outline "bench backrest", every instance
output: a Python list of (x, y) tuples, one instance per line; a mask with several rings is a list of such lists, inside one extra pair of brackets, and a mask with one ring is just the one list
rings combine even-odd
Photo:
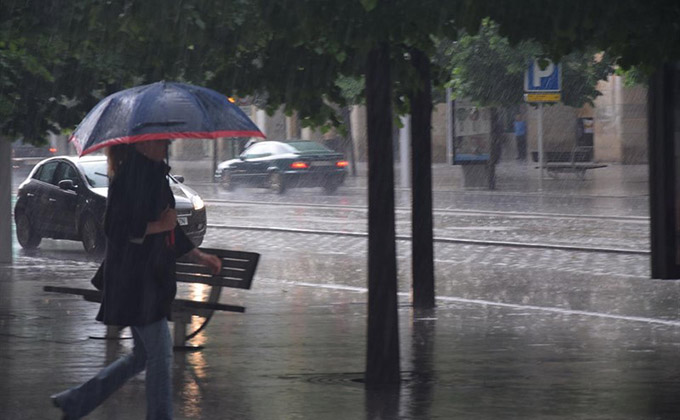
[(192, 262), (186, 257), (179, 259), (176, 264), (176, 277), (178, 282), (200, 283), (217, 286), (246, 289), (250, 289), (260, 255), (257, 253), (241, 251), (226, 250), (206, 248), (199, 248), (203, 251), (218, 256), (222, 261), (222, 269), (220, 273), (216, 275), (211, 274), (207, 268), (199, 264)]

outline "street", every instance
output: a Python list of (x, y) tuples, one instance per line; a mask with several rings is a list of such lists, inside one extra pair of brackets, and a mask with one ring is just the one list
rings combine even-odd
[[(364, 393), (360, 382), (364, 359), (366, 312), (366, 197), (360, 178), (329, 196), (316, 189), (289, 190), (285, 195), (245, 187), (229, 193), (208, 182), (188, 182), (206, 201), (209, 227), (203, 246), (261, 252), (261, 259), (252, 290), (223, 292), (221, 302), (246, 305), (247, 314), (217, 314), (209, 327), (193, 341), (206, 346), (203, 351), (175, 354), (175, 379), (177, 418), (273, 419), (290, 412), (289, 418), (347, 419), (352, 418), (615, 418), (620, 419), (677, 418), (680, 369), (677, 360), (680, 290), (678, 282), (649, 279), (649, 229), (645, 194), (609, 184), (607, 196), (581, 192), (465, 191), (440, 185), (434, 192), (435, 250), (437, 309), (424, 315), (410, 309), (410, 231), (409, 190), (397, 188), (397, 240), (403, 389), (398, 395)], [(129, 351), (130, 339), (106, 344), (87, 337), (101, 335), (102, 327), (93, 320), (98, 306), (76, 297), (44, 293), (44, 284), (85, 287), (100, 261), (85, 254), (79, 242), (46, 240), (32, 253), (15, 248), (15, 264), (3, 272), (0, 332), (7, 339), (0, 356), (7, 368), (0, 389), (11, 396), (0, 403), (0, 412), (14, 413), (7, 418), (53, 419), (46, 395), (81, 381), (120, 354)], [(143, 416), (143, 380), (140, 376), (117, 393), (89, 418), (135, 418)], [(181, 287), (178, 295), (200, 299), (208, 294), (207, 287)], [(56, 383), (39, 383), (47, 372), (54, 372)]]
[[(551, 308), (581, 308), (584, 283), (593, 278), (610, 285), (587, 293), (591, 311), (598, 313), (616, 312), (628, 316), (652, 317), (658, 307), (646, 312), (644, 302), (649, 296), (626, 296), (626, 281), (650, 285), (650, 293), (656, 293), (658, 281), (649, 280), (649, 222), (646, 216), (647, 196), (618, 194), (612, 189), (610, 196), (528, 193), (520, 191), (464, 191), (441, 188), (434, 191), (435, 263), (437, 295), (439, 299), (465, 299)], [(292, 189), (282, 196), (264, 189), (241, 188), (229, 193), (215, 184), (205, 182), (187, 183), (204, 197), (208, 214), (208, 230), (202, 247), (249, 250), (263, 254), (257, 276), (284, 282), (304, 281), (309, 283), (342, 287), (366, 288), (367, 209), (365, 189), (356, 181), (351, 181), (332, 196), (317, 188)], [(410, 194), (408, 190), (396, 189), (397, 248), (400, 292), (410, 292)], [(38, 250), (32, 252), (18, 251), (19, 260), (29, 264), (58, 260), (63, 265), (73, 261), (95, 269), (97, 262), (85, 255), (79, 242), (44, 240)], [(538, 293), (548, 280), (553, 291), (549, 294)], [(615, 307), (625, 298), (625, 307)], [(669, 317), (676, 308), (668, 308)], [(621, 294), (615, 301), (610, 296)]]

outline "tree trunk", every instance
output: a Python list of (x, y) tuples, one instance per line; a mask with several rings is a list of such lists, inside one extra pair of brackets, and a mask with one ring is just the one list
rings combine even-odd
[(677, 241), (677, 232), (679, 227), (677, 221), (679, 195), (677, 191), (678, 175), (676, 171), (678, 149), (676, 144), (678, 121), (677, 87), (680, 82), (680, 71), (675, 63), (664, 63), (649, 78), (647, 103), (649, 166), (649, 197), (651, 265), (651, 279), (677, 279), (680, 275), (680, 265), (677, 260), (680, 253)]
[(412, 277), (413, 307), (426, 309), (435, 307), (434, 253), (433, 248), (433, 217), (432, 210), (431, 129), (432, 107), (430, 66), (429, 57), (421, 51), (413, 49), (411, 53), (411, 61), (420, 79), (420, 89), (410, 94), (411, 112), (412, 194)]
[(377, 388), (387, 385), (397, 385), (400, 381), (400, 359), (397, 302), (397, 278), (395, 230), (394, 186), (392, 135), (391, 86), (390, 73), (389, 46), (385, 43), (380, 43), (368, 54), (366, 76), (366, 83), (368, 150), (368, 201), (369, 205), (368, 222), (368, 318), (366, 371), (365, 384), (367, 388)]
[(11, 208), (12, 182), (11, 144), (9, 140), (0, 136), (0, 264), (12, 264), (12, 231)]

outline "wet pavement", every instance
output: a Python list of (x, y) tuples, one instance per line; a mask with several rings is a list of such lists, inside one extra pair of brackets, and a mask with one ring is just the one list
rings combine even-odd
[[(532, 164), (520, 164), (513, 162), (500, 162), (497, 166), (497, 188), (493, 192), (486, 189), (470, 189), (464, 187), (461, 167), (442, 164), (433, 164), (433, 204), (435, 208), (494, 211), (519, 213), (526, 212), (542, 212), (552, 214), (568, 214), (622, 216), (648, 216), (648, 165), (625, 165), (611, 164), (607, 167), (589, 171), (582, 180), (572, 174), (562, 174), (556, 180), (545, 176), (541, 190), (539, 188), (538, 171)], [(348, 176), (344, 185), (333, 195), (324, 194), (321, 188), (290, 189), (286, 194), (279, 196), (263, 189), (237, 188), (235, 192), (227, 193), (214, 184), (210, 183), (210, 178), (202, 172), (188, 171), (196, 176), (186, 179), (196, 190), (210, 197), (217, 195), (230, 198), (262, 201), (274, 203), (294, 201), (298, 203), (340, 205), (352, 204), (367, 205), (367, 168), (360, 164), (357, 177)], [(398, 168), (395, 165), (395, 201), (397, 207), (410, 207), (410, 189), (402, 188)], [(182, 173), (197, 164), (176, 163), (173, 167)]]
[[(434, 199), (434, 236), (439, 241), (492, 241), (519, 244), (590, 249), (613, 249), (645, 254), (649, 252), (649, 230), (647, 180), (647, 168), (640, 165), (613, 165), (588, 174), (584, 181), (572, 175), (564, 175), (559, 179), (545, 179), (542, 192), (537, 190), (537, 171), (514, 163), (498, 166), (499, 187), (496, 191), (462, 189), (457, 167), (435, 165), (433, 169)], [(328, 195), (315, 188), (291, 189), (284, 195), (277, 195), (263, 189), (243, 188), (228, 193), (212, 183), (192, 184), (208, 201), (208, 219), (212, 227), (246, 227), (256, 229), (283, 229), (303, 231), (319, 231), (352, 234), (366, 234), (368, 213), (365, 176), (348, 179), (346, 184), (336, 194)], [(398, 236), (406, 238), (411, 236), (410, 189), (396, 188), (396, 228)]]
[[(191, 343), (206, 346), (200, 351), (175, 353), (174, 372), (176, 419), (680, 419), (680, 282), (649, 279), (649, 256), (642, 254), (607, 253), (436, 242), (437, 309), (421, 313), (410, 308), (410, 240), (398, 240), (402, 387), (366, 392), (361, 383), (365, 357), (366, 311), (366, 237), (346, 235), (322, 235), (291, 231), (248, 230), (211, 227), (203, 245), (261, 252), (262, 258), (252, 290), (223, 292), (221, 302), (246, 305), (246, 314), (218, 314)], [(108, 341), (88, 338), (103, 334), (103, 328), (93, 320), (98, 307), (79, 298), (42, 292), (44, 284), (86, 287), (98, 261), (85, 256), (79, 243), (46, 240), (33, 254), (18, 250), (13, 266), (0, 266), (0, 394), (0, 419), (59, 419), (59, 414), (47, 401), (50, 394), (83, 381), (131, 347), (130, 339)], [(477, 233), (496, 240), (511, 231), (515, 240), (575, 242), (586, 234), (601, 246), (648, 248), (644, 175), (641, 168), (617, 179), (615, 167), (590, 174), (573, 189), (534, 191), (517, 180), (499, 192), (464, 191), (436, 174), (435, 208), (501, 212), (513, 202), (525, 202), (527, 215), (435, 213), (437, 236), (461, 235), (462, 228), (478, 225)], [(313, 201), (315, 193), (307, 190), (282, 198), (263, 191), (209, 194), (210, 222), (216, 224), (264, 224), (265, 211), (275, 214), (281, 227), (365, 231), (361, 177), (343, 193)], [(87, 418), (95, 419), (144, 419), (143, 374), (130, 382)], [(543, 218), (536, 213), (601, 216), (588, 219), (592, 235), (572, 217)], [(298, 208), (281, 204), (285, 199), (347, 208)], [(257, 205), (247, 205), (248, 216), (229, 200), (271, 202), (261, 214)], [(205, 297), (206, 287), (181, 288), (182, 297)], [(399, 230), (408, 235), (408, 214), (401, 214)], [(591, 205), (578, 212), (583, 202)]]
[[(641, 217), (614, 218), (610, 217), (587, 217), (579, 215), (552, 216), (533, 213), (487, 213), (451, 211), (434, 209), (434, 237), (437, 242), (466, 241), (498, 241), (517, 244), (539, 244), (556, 247), (576, 247), (586, 249), (596, 248), (601, 249), (608, 248), (646, 254), (649, 250), (649, 219)], [(340, 207), (308, 206), (296, 204), (241, 202), (227, 199), (208, 201), (208, 220), (212, 229), (243, 228), (265, 230), (283, 230), (316, 233), (335, 233), (339, 235), (367, 235), (368, 212), (365, 207)], [(396, 214), (396, 232), (399, 237), (410, 238), (412, 226), (410, 210), (398, 210)]]

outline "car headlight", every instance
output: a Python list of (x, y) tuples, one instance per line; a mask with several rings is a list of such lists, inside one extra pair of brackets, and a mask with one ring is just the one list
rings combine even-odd
[(197, 195), (195, 195), (191, 197), (191, 200), (194, 210), (200, 210), (200, 209), (204, 208), (205, 205), (203, 200)]

